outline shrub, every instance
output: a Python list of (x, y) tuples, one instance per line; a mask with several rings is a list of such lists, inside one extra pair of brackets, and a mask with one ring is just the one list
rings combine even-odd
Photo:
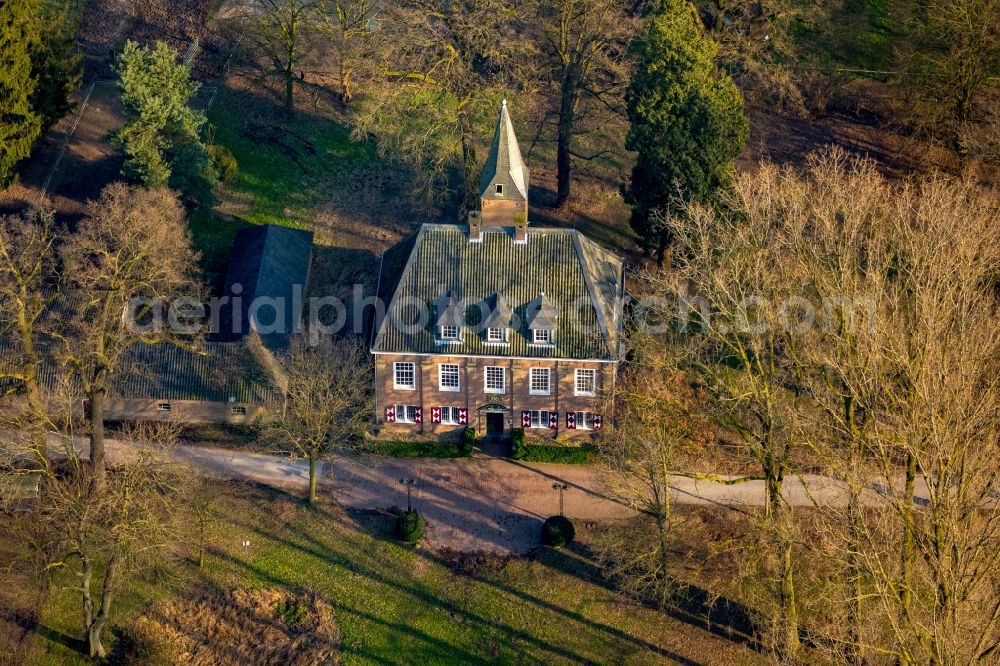
[(281, 619), (288, 625), (295, 625), (303, 623), (308, 616), (309, 612), (305, 604), (296, 603), (292, 601), (280, 600), (276, 606), (275, 611), (276, 616)]
[(523, 428), (516, 428), (512, 430), (512, 451), (511, 455), (514, 460), (522, 460), (526, 458), (527, 452), (527, 448), (525, 444), (525, 434)]
[(404, 458), (454, 458), (469, 455), (471, 451), (465, 452), (461, 446), (433, 441), (416, 440), (412, 441), (376, 441), (369, 450), (373, 454), (385, 456)]
[(542, 526), (542, 544), (556, 548), (562, 547), (572, 542), (575, 536), (575, 530), (571, 521), (567, 517), (560, 515), (547, 518)]
[(404, 512), (397, 518), (395, 529), (397, 538), (406, 543), (414, 543), (420, 540), (423, 536), (426, 530), (426, 525), (422, 516), (415, 510), (409, 510)]
[(237, 162), (234, 155), (229, 149), (222, 145), (216, 144), (212, 144), (207, 146), (211, 167), (218, 180), (225, 184), (230, 185), (236, 181), (239, 175), (239, 170)]
[(537, 462), (563, 464), (591, 464), (597, 453), (597, 449), (591, 446), (583, 446), (531, 445), (524, 447), (523, 457), (517, 459), (529, 462)]
[(472, 454), (475, 446), (476, 437), (476, 433), (474, 429), (470, 427), (465, 429), (461, 440), (458, 445), (460, 453), (467, 456)]

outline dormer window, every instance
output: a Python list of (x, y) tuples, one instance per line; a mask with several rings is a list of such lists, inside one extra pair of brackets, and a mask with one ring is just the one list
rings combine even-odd
[(487, 342), (492, 343), (504, 343), (507, 341), (506, 328), (500, 327), (489, 327), (487, 330)]
[(549, 329), (535, 329), (533, 332), (533, 343), (537, 345), (548, 345), (552, 344), (552, 331)]
[(441, 344), (456, 343), (460, 342), (461, 331), (464, 321), (464, 308), (458, 294), (454, 291), (450, 290), (441, 294), (434, 302), (436, 313), (435, 329), (436, 343)]
[(504, 193), (503, 184), (496, 184), (495, 189), (495, 193), (498, 195), (502, 196)]

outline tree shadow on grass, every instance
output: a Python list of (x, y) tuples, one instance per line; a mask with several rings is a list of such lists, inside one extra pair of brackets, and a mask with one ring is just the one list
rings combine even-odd
[[(417, 547), (415, 554), (437, 565), (462, 575), (478, 583), (494, 588), (500, 592), (559, 616), (565, 620), (575, 622), (607, 635), (610, 638), (666, 657), (684, 666), (695, 666), (699, 663), (656, 644), (651, 643), (619, 629), (590, 619), (577, 612), (555, 604), (547, 600), (515, 588), (491, 577), (488, 572), (491, 567), (465, 566), (463, 558), (447, 558)], [(351, 516), (357, 526), (379, 540), (395, 542), (391, 528), (393, 516), (387, 513), (367, 512), (351, 512)], [(474, 561), (485, 561), (492, 560), (502, 568), (508, 561), (519, 556), (499, 557), (490, 554), (480, 555), (474, 554), (469, 558)], [(520, 638), (525, 641), (523, 633)]]
[[(758, 651), (765, 650), (760, 640), (761, 632), (752, 609), (732, 600), (713, 594), (708, 590), (686, 582), (675, 580), (676, 589), (671, 598), (669, 608), (661, 609), (656, 602), (649, 599), (636, 599), (644, 606), (733, 642), (746, 645)], [(552, 568), (584, 579), (610, 590), (618, 590), (614, 581), (608, 578), (591, 548), (585, 543), (574, 541), (566, 547), (565, 551), (546, 549), (540, 552), (539, 559)]]

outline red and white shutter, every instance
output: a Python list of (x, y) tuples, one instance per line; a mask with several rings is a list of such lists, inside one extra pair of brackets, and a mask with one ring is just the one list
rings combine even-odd
[(601, 429), (603, 424), (602, 419), (602, 415), (596, 414), (593, 417), (593, 425), (594, 429)]
[(467, 409), (463, 408), (458, 409), (459, 421), (459, 425), (468, 425), (468, 414)]
[(385, 423), (396, 423), (395, 407), (394, 405), (387, 405), (385, 408)]
[(576, 429), (576, 413), (572, 411), (566, 413), (566, 425), (567, 429)]
[(531, 411), (521, 411), (521, 426), (524, 428), (531, 428)]
[(552, 411), (554, 412), (549, 412), (549, 428), (554, 430), (558, 428), (558, 412)]
[(441, 407), (432, 407), (431, 414), (431, 422), (436, 424), (437, 423), (441, 423), (441, 419), (442, 411)]
[(423, 422), (422, 413), (422, 408), (419, 406), (414, 406), (414, 421), (416, 424), (420, 424)]

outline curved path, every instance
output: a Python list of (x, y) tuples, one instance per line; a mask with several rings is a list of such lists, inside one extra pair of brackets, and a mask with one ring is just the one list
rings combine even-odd
[[(553, 485), (567, 485), (563, 497), (565, 515), (583, 522), (619, 519), (633, 514), (633, 510), (607, 494), (596, 467), (572, 465), (531, 464), (505, 459), (480, 456), (469, 459), (406, 459), (336, 453), (321, 465), (320, 490), (350, 510), (382, 510), (407, 507), (407, 491), (401, 479), (414, 479), (411, 502), (427, 518), (429, 545), (469, 552), (525, 553), (538, 545), (541, 521), (559, 511), (559, 492)], [(192, 445), (177, 447), (175, 455), (204, 473), (221, 477), (250, 480), (297, 493), (305, 493), (308, 481), (308, 463), (282, 456)], [(678, 474), (671, 483), (673, 501), (679, 504), (719, 505), (735, 510), (763, 504), (765, 488), (760, 480), (729, 484), (720, 482), (733, 477), (699, 480)], [(825, 476), (809, 475), (785, 479), (783, 497), (790, 506), (844, 506), (846, 496), (841, 485)], [(889, 492), (884, 486), (873, 485), (869, 490), (873, 501)], [(122, 446), (109, 440), (109, 455), (123, 455)], [(918, 482), (918, 503), (926, 502), (926, 488)]]

